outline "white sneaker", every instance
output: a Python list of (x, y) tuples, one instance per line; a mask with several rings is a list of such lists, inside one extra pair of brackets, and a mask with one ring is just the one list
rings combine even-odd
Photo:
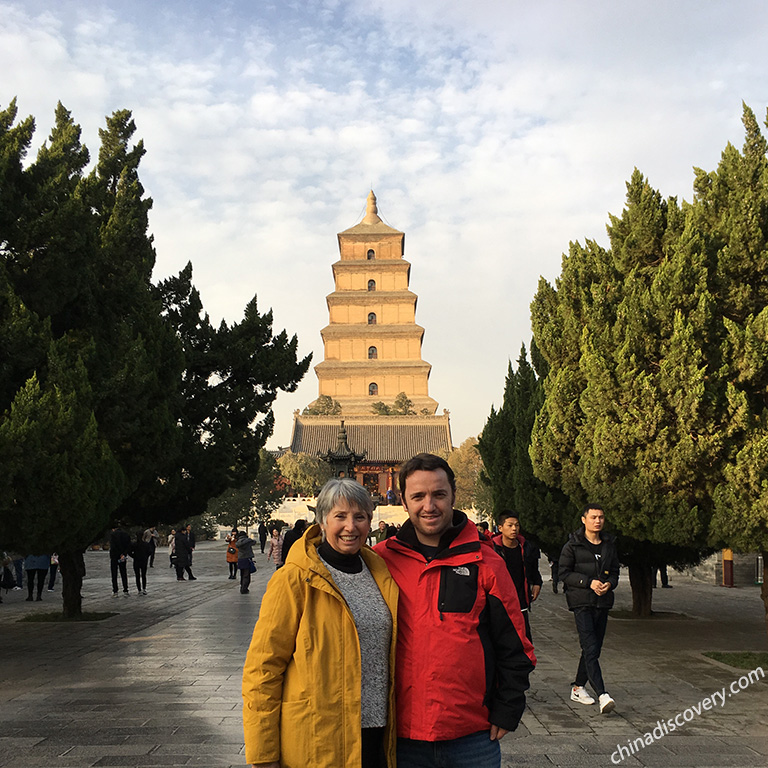
[(599, 696), (599, 701), (600, 713), (603, 714), (608, 713), (614, 710), (615, 706), (615, 702), (611, 696), (608, 693), (604, 693)]
[(113, 592), (112, 594), (112, 598), (118, 598), (119, 594), (118, 592)]
[(589, 694), (584, 686), (579, 686), (573, 685), (571, 691), (571, 700), (586, 705), (591, 705), (595, 703), (595, 699)]

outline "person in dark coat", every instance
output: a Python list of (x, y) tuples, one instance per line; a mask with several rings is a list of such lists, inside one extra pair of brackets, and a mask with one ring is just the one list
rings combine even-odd
[(268, 529), (265, 523), (261, 522), (258, 528), (258, 534), (261, 552), (264, 555), (268, 535)]
[(253, 548), (255, 541), (248, 537), (246, 531), (239, 531), (235, 540), (235, 546), (237, 550), (237, 567), (240, 572), (240, 594), (248, 594), (251, 578), (252, 566), (255, 571), (255, 566), (252, 565), (253, 561)]
[(131, 542), (129, 534), (118, 526), (113, 528), (110, 537), (109, 548), (111, 575), (113, 591), (113, 597), (118, 597), (118, 587), (117, 576), (119, 571), (123, 588), (123, 596), (129, 597), (127, 570), (127, 558), (131, 549)]
[(283, 540), (282, 555), (282, 562), (285, 563), (289, 552), (292, 545), (301, 538), (306, 528), (307, 521), (303, 519), (298, 519), (293, 528), (286, 533)]
[(582, 652), (576, 676), (571, 686), (571, 700), (587, 705), (595, 704), (595, 700), (586, 690), (585, 686), (588, 681), (597, 695), (601, 714), (611, 712), (615, 706), (614, 700), (606, 691), (599, 660), (607, 624), (608, 612), (614, 603), (614, 591), (618, 585), (620, 568), (615, 538), (603, 531), (606, 516), (599, 505), (589, 504), (582, 511), (582, 528), (571, 535), (568, 541), (564, 546), (559, 559), (559, 576), (564, 585), (569, 609), (573, 611)]
[(140, 532), (136, 534), (136, 541), (132, 546), (130, 554), (133, 559), (133, 568), (137, 586), (137, 590), (140, 595), (146, 595), (147, 575), (147, 570), (150, 557), (153, 555), (154, 549), (150, 541), (145, 541), (143, 534)]
[(190, 581), (196, 580), (191, 571), (191, 559), (192, 549), (185, 531), (182, 527), (175, 535), (175, 565), (177, 576), (177, 581), (185, 581), (184, 572), (185, 570)]

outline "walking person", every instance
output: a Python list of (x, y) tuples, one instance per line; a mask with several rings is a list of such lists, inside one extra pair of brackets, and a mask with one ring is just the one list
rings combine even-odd
[(140, 532), (136, 534), (136, 540), (131, 549), (131, 554), (133, 561), (133, 567), (138, 593), (140, 595), (147, 595), (147, 572), (149, 560), (153, 550), (149, 541), (146, 540), (144, 534)]
[(26, 601), (33, 601), (35, 579), (37, 579), (37, 590), (36, 601), (42, 601), (42, 595), (44, 584), (50, 565), (50, 555), (27, 555), (24, 561), (24, 570), (26, 570), (28, 594)]
[[(176, 534), (174, 538), (174, 552), (177, 581), (193, 581), (197, 578), (192, 574), (191, 567), (191, 548), (187, 533), (183, 527)], [(186, 580), (184, 574), (185, 570), (187, 574)]]
[(244, 667), (243, 678), (245, 757), (250, 766), (310, 768), (395, 768), (395, 750), (393, 680), (395, 667), (397, 588), (383, 561), (365, 545), (371, 524), (373, 501), (364, 487), (348, 477), (330, 480), (319, 493), (316, 506), (316, 522), (292, 548), (284, 566), (272, 576), (263, 599)]
[(235, 543), (237, 554), (237, 568), (240, 573), (240, 594), (248, 594), (251, 580), (251, 574), (255, 572), (256, 568), (253, 562), (253, 548), (255, 541), (248, 537), (246, 531), (239, 531)]
[(264, 555), (266, 543), (268, 538), (268, 529), (265, 522), (261, 522), (258, 528), (258, 534), (261, 552)]
[(148, 566), (153, 568), (156, 549), (159, 544), (160, 536), (156, 526), (154, 525), (144, 531), (143, 536), (143, 541), (149, 544), (150, 550)]
[(59, 562), (57, 553), (53, 553), (50, 559), (50, 563), (48, 583), (48, 591), (53, 593), (59, 565)]
[(131, 542), (129, 534), (117, 526), (112, 529), (109, 543), (110, 565), (113, 594), (114, 599), (118, 596), (118, 584), (117, 577), (119, 572), (122, 584), (124, 598), (129, 596), (127, 572), (127, 558), (131, 549)]
[(538, 565), (540, 551), (538, 547), (521, 535), (520, 521), (517, 513), (506, 509), (499, 514), (498, 523), (500, 532), (492, 540), (495, 551), (502, 557), (516, 589), (521, 610), (523, 614), (528, 639), (532, 641), (529, 613), (531, 605), (540, 595), (542, 580)]
[(604, 532), (605, 516), (602, 507), (590, 503), (582, 511), (582, 528), (571, 535), (562, 550), (559, 562), (559, 576), (564, 585), (569, 609), (573, 611), (581, 648), (581, 655), (576, 676), (571, 687), (571, 700), (587, 705), (595, 704), (595, 700), (584, 687), (588, 681), (597, 696), (601, 713), (607, 713), (615, 709), (615, 701), (606, 691), (599, 660), (607, 625), (608, 613), (614, 602), (614, 591), (618, 585), (620, 566), (614, 537)]
[(175, 546), (176, 530), (172, 528), (169, 534), (168, 539), (168, 549), (170, 568), (175, 568)]
[(271, 534), (269, 550), (267, 554), (268, 559), (275, 563), (275, 568), (278, 569), (283, 565), (282, 554), (283, 538), (280, 532), (277, 528), (273, 528)]
[(226, 538), (227, 547), (226, 552), (226, 559), (229, 569), (229, 574), (228, 578), (233, 580), (236, 579), (237, 570), (238, 554), (236, 543), (239, 533), (237, 528), (233, 528), (231, 532)]
[(192, 528), (191, 524), (187, 524), (185, 531), (186, 538), (189, 545), (189, 565), (192, 566), (192, 561), (194, 550), (196, 546), (196, 538)]

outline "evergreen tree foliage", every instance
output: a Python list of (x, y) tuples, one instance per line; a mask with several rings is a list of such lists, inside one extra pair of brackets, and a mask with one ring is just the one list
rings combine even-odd
[(489, 516), (492, 510), (493, 502), (490, 489), (483, 479), (483, 461), (478, 450), (478, 438), (471, 437), (464, 440), (458, 448), (450, 452), (446, 459), (455, 475), (456, 485), (456, 491), (455, 508), (463, 510), (475, 510), (483, 518)]
[[(533, 540), (551, 557), (557, 557), (572, 527), (576, 515), (567, 498), (559, 489), (550, 487), (534, 475), (529, 452), (530, 439), (535, 419), (543, 401), (543, 391), (540, 379), (528, 359), (524, 344), (517, 361), (517, 371), (509, 363), (502, 405), (498, 411), (492, 409), (478, 442), (478, 448), (484, 463), (484, 478), (492, 494), (494, 519), (506, 508), (518, 512), (525, 535)], [(536, 347), (532, 344), (532, 356), (539, 366), (544, 365)]]
[(259, 469), (260, 451), (273, 431), (274, 419), (271, 407), (279, 391), (294, 391), (311, 362), (311, 354), (302, 360), (297, 359), (297, 337), (289, 338), (284, 331), (273, 336), (271, 311), (260, 315), (255, 298), (247, 305), (243, 321), (230, 325), (223, 321), (217, 329), (212, 326), (192, 281), (192, 266), (190, 262), (178, 276), (161, 282), (158, 287), (165, 319), (181, 343), (185, 364), (176, 418), (182, 437), (181, 461), (177, 461), (175, 471), (156, 484), (158, 515), (169, 508), (182, 515), (186, 509), (199, 514), (211, 499), (229, 488), (252, 482)]
[(762, 551), (764, 567), (762, 594), (768, 623), (768, 175), (767, 144), (752, 110), (743, 105), (745, 140), (741, 152), (728, 144), (716, 171), (709, 173), (696, 169), (695, 204), (698, 225), (707, 232), (706, 250), (717, 301), (717, 313), (722, 322), (722, 373), (728, 385), (728, 401), (735, 416), (730, 422), (731, 430), (726, 435), (726, 463), (723, 476), (714, 494), (715, 504), (710, 533), (712, 543), (745, 552)]
[(137, 173), (144, 144), (131, 144), (135, 128), (130, 112), (122, 110), (107, 118), (97, 162), (88, 174), (89, 152), (80, 142), (80, 130), (61, 103), (56, 107), (54, 128), (32, 163), (25, 162), (35, 128), (32, 117), (18, 123), (15, 100), (0, 115), (0, 460), (5, 470), (0, 486), (0, 538), (4, 547), (24, 552), (59, 552), (64, 586), (64, 613), (80, 613), (80, 587), (84, 571), (83, 550), (115, 520), (136, 524), (179, 519), (204, 510), (209, 498), (256, 476), (260, 450), (273, 428), (272, 404), (279, 389), (294, 390), (310, 362), (296, 360), (297, 339), (272, 333), (272, 313), (259, 314), (254, 298), (240, 323), (212, 329), (191, 283), (191, 267), (159, 289), (150, 282), (156, 257), (147, 222), (152, 200), (146, 197)]
[(284, 494), (276, 460), (268, 450), (261, 449), (259, 453), (259, 468), (255, 479), (238, 487), (229, 488), (217, 497), (210, 500), (207, 512), (215, 517), (219, 524), (234, 528), (244, 526), (248, 528), (255, 524), (269, 520), (282, 501)]
[(303, 415), (337, 415), (342, 413), (342, 407), (336, 400), (327, 395), (320, 395), (312, 405), (305, 408), (302, 412)]
[(397, 395), (392, 406), (388, 405), (381, 401), (377, 401), (371, 405), (372, 411), (378, 415), (415, 415), (416, 413), (413, 407), (413, 403), (404, 391)]
[(330, 479), (332, 474), (330, 465), (317, 457), (302, 452), (296, 453), (287, 451), (276, 461), (280, 472), (295, 493), (305, 496), (314, 496), (326, 482)]
[(611, 249), (572, 243), (555, 289), (542, 281), (532, 307), (533, 335), (550, 369), (544, 383), (545, 401), (533, 429), (531, 453), (535, 470), (544, 481), (558, 485), (575, 502), (601, 503), (614, 530), (619, 534), (621, 559), (630, 566), (634, 612), (645, 615), (651, 612), (651, 567), (662, 562), (695, 563), (706, 550), (712, 496), (717, 480), (728, 410), (727, 394), (718, 377), (716, 317), (701, 232), (691, 225), (691, 208), (681, 209), (674, 198), (664, 200), (636, 170), (627, 186), (627, 205), (621, 217), (612, 216), (608, 229)]

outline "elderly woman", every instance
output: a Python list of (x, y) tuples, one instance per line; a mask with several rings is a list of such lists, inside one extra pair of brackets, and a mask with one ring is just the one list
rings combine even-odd
[(397, 588), (383, 561), (365, 545), (371, 526), (373, 501), (363, 486), (348, 478), (331, 479), (317, 496), (316, 522), (291, 549), (284, 567), (274, 573), (267, 588), (244, 667), (243, 684), (246, 761), (256, 768), (394, 768), (393, 684), (396, 625)]

